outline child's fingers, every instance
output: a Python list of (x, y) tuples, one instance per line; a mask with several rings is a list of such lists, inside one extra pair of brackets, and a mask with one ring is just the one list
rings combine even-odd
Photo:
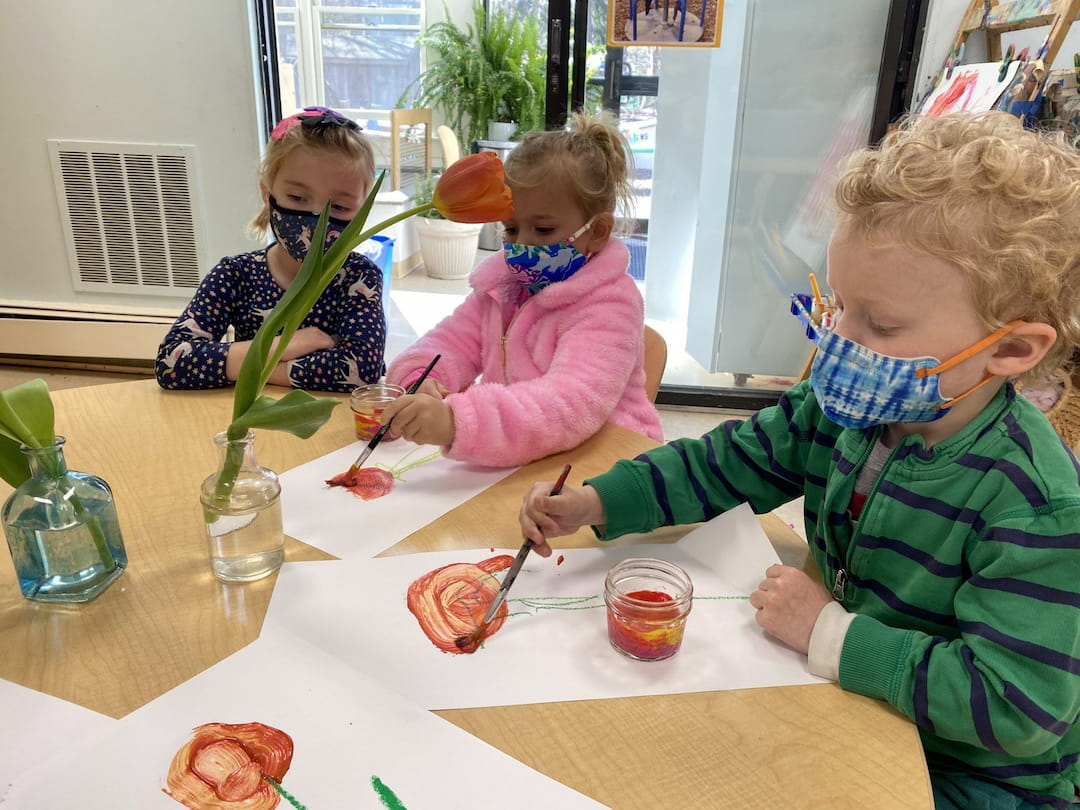
[(380, 415), (380, 421), (381, 425), (389, 424), (397, 415), (407, 403), (407, 396), (402, 396), (387, 405), (382, 411)]
[(435, 380), (429, 378), (422, 383), (416, 393), (433, 397), (440, 399), (445, 397), (447, 389), (442, 384)]

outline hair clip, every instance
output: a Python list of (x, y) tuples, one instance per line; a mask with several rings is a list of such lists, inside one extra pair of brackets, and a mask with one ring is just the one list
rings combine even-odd
[(272, 140), (280, 140), (298, 124), (317, 133), (337, 127), (342, 127), (354, 131), (361, 131), (362, 127), (355, 122), (338, 112), (329, 108), (318, 106), (309, 106), (299, 113), (283, 118), (274, 128), (269, 135)]

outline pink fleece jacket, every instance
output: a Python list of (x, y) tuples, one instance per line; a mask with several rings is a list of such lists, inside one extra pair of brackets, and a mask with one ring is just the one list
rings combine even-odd
[(430, 376), (453, 392), (445, 399), (454, 412), (455, 438), (442, 452), (450, 458), (490, 466), (515, 466), (580, 445), (608, 421), (661, 441), (662, 432), (658, 413), (644, 390), (643, 347), (644, 306), (634, 281), (628, 274), (629, 252), (622, 242), (613, 238), (572, 277), (544, 288), (515, 309), (521, 286), (510, 276), (501, 252), (483, 261), (469, 278), (473, 291), (458, 308), (394, 360), (387, 371), (387, 381), (405, 386), (415, 380), (436, 353), (443, 355)]

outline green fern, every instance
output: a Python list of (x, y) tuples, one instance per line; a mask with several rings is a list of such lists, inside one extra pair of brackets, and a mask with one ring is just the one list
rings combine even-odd
[(447, 19), (433, 24), (418, 38), (418, 43), (432, 50), (439, 57), (407, 89), (399, 104), (405, 104), (411, 92), (415, 92), (414, 106), (437, 108), (465, 145), (487, 137), (487, 124), (491, 121), (514, 121), (522, 132), (544, 128), (544, 97), (545, 56), (540, 44), (539, 21), (533, 17), (519, 22), (510, 19), (504, 9), (496, 9), (487, 17), (482, 2), (473, 5), (473, 22), (462, 29), (449, 20), (449, 11), (444, 8)]

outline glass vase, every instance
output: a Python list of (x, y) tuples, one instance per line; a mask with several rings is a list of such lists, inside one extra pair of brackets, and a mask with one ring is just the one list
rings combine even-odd
[(75, 603), (86, 602), (96, 597), (121, 575), (128, 562), (111, 490), (106, 482), (97, 476), (68, 469), (63, 450), (65, 438), (57, 435), (52, 445), (39, 448), (21, 447), (28, 460), (31, 475), (7, 499), (0, 515), (22, 594), (28, 599), (44, 602)]
[(248, 582), (266, 577), (279, 569), (284, 559), (284, 539), (280, 501), (281, 487), (276, 474), (258, 463), (254, 449), (255, 434), (249, 430), (243, 438), (230, 439), (224, 431), (213, 438), (219, 450), (220, 465), (218, 471), (203, 480), (200, 496), (208, 541), (211, 570), (218, 579), (228, 582)]

